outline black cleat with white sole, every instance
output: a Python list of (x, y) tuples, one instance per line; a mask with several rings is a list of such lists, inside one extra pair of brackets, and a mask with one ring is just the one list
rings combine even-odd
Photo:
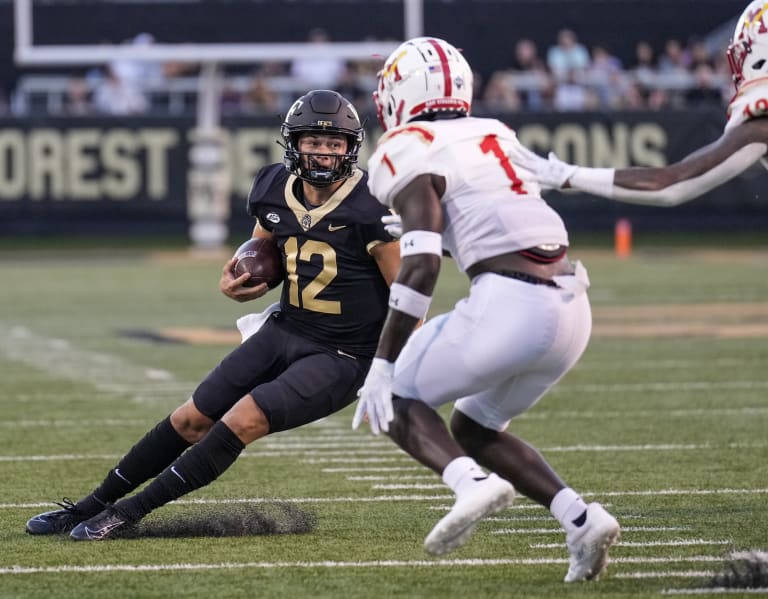
[(87, 519), (88, 515), (79, 511), (71, 500), (65, 498), (60, 502), (56, 502), (62, 509), (50, 511), (39, 514), (28, 520), (25, 527), (28, 534), (35, 535), (50, 535), (66, 533), (70, 531), (74, 528), (81, 522)]

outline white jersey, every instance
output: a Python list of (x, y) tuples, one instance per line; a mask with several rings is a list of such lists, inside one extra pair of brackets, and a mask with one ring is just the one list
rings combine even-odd
[[(768, 116), (768, 77), (757, 79), (744, 83), (729, 104), (725, 129), (727, 131), (749, 120)], [(761, 158), (761, 162), (765, 168), (768, 168), (768, 160)]]
[(568, 236), (562, 219), (541, 197), (538, 183), (531, 172), (514, 164), (510, 157), (520, 145), (514, 132), (501, 122), (494, 119), (468, 117), (445, 120), (412, 122), (388, 131), (381, 139), (368, 164), (370, 192), (383, 204), (390, 207), (395, 196), (419, 175), (432, 174), (444, 176), (447, 187), (441, 199), (444, 215), (443, 247), (449, 251), (461, 271), (483, 259), (536, 246), (549, 244), (568, 245)]

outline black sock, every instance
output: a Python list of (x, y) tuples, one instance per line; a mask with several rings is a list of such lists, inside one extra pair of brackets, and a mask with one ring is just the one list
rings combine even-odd
[(77, 502), (76, 509), (89, 517), (98, 514), (107, 505), (126, 495), (148, 480), (156, 476), (181, 455), (191, 444), (173, 428), (169, 416), (160, 422), (137, 443), (130, 450), (108, 474), (102, 483), (89, 495)]
[(246, 446), (225, 423), (220, 421), (214, 425), (203, 439), (160, 474), (144, 489), (133, 497), (122, 500), (114, 506), (120, 513), (134, 520), (139, 520), (153, 510), (181, 496), (210, 483), (233, 464)]

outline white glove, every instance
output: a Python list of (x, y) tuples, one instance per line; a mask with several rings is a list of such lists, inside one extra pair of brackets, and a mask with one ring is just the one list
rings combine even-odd
[(385, 230), (392, 236), (397, 239), (401, 237), (403, 232), (402, 229), (401, 216), (394, 214), (381, 217), (381, 221), (385, 226)]
[(509, 153), (509, 157), (514, 166), (520, 166), (532, 172), (538, 183), (542, 189), (561, 189), (579, 167), (562, 161), (553, 152), (549, 152), (547, 160), (522, 146)]
[(381, 431), (388, 432), (390, 422), (394, 417), (392, 398), (392, 386), (394, 375), (394, 363), (388, 361), (381, 358), (374, 358), (363, 386), (358, 392), (358, 402), (352, 423), (352, 428), (357, 429), (366, 415), (373, 435), (378, 435)]

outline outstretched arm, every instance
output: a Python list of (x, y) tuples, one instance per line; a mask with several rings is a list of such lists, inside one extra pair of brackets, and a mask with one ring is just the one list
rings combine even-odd
[(760, 118), (748, 121), (724, 133), (718, 140), (696, 151), (677, 163), (660, 168), (640, 167), (617, 169), (579, 167), (561, 161), (551, 153), (548, 160), (523, 157), (525, 167), (534, 172), (543, 187), (580, 190), (611, 199), (631, 203), (659, 206), (674, 206), (695, 198), (726, 182), (744, 171), (768, 152), (768, 119)]

